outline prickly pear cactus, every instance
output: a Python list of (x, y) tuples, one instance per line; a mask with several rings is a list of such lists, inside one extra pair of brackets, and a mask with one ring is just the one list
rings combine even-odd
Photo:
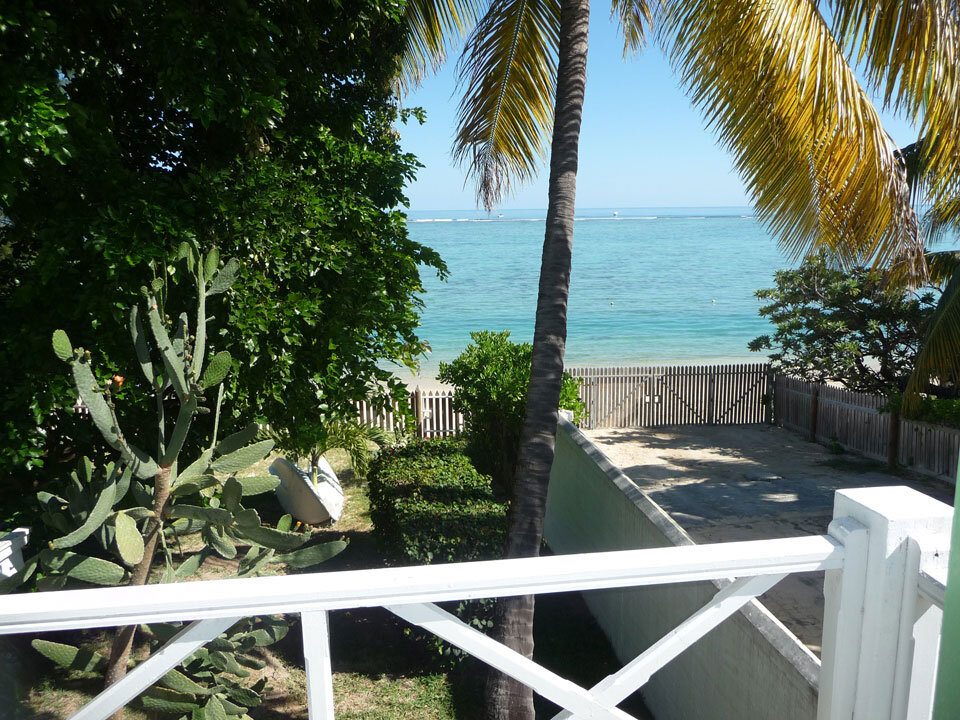
[[(245, 498), (273, 490), (280, 480), (272, 476), (237, 477), (272, 451), (274, 441), (262, 438), (255, 423), (218, 440), (224, 381), (233, 365), (229, 353), (220, 350), (207, 359), (206, 297), (225, 292), (235, 280), (238, 263), (232, 259), (222, 266), (215, 249), (202, 258), (194, 246), (184, 243), (179, 253), (196, 283), (197, 306), (193, 315), (193, 335), (187, 312), (172, 320), (163, 310), (163, 282), (159, 279), (143, 290), (144, 304), (129, 311), (129, 328), (139, 368), (157, 399), (156, 446), (152, 453), (140, 448), (122, 428), (114, 393), (125, 381), (120, 375), (100, 382), (87, 349), (73, 346), (64, 330), (56, 330), (51, 341), (55, 355), (69, 365), (80, 398), (99, 432), (118, 455), (116, 461), (98, 469), (84, 457), (61, 493), (38, 492), (43, 521), (54, 538), (11, 579), (0, 581), (0, 592), (7, 592), (35, 576), (39, 591), (88, 586), (179, 582), (197, 573), (212, 554), (230, 560), (239, 557), (237, 577), (257, 575), (273, 560), (298, 568), (309, 567), (330, 558), (344, 548), (344, 542), (305, 546), (309, 535), (290, 532), (289, 515), (274, 527), (264, 526), (256, 510), (244, 506)], [(264, 618), (241, 622), (162, 679), (141, 701), (146, 710), (203, 718), (238, 717), (259, 703), (263, 682), (243, 683), (263, 663), (255, 657), (256, 648), (277, 642), (288, 630), (284, 620)], [(79, 648), (37, 640), (35, 649), (60, 666), (87, 672), (107, 672), (119, 664), (124, 674), (130, 653), (108, 659)], [(214, 430), (208, 446), (189, 462), (180, 458), (192, 420), (200, 412), (214, 412)], [(200, 533), (203, 549), (185, 558), (174, 553), (181, 536)], [(177, 631), (173, 626), (155, 626), (145, 629), (154, 645)], [(180, 403), (173, 422), (165, 416), (164, 401), (172, 393)], [(162, 569), (153, 569), (156, 555), (162, 562)]]

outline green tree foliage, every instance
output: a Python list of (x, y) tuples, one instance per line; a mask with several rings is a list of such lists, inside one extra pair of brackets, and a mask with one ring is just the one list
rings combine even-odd
[(772, 335), (761, 336), (749, 343), (749, 350), (758, 352), (770, 350), (771, 364), (788, 374), (813, 382), (838, 382), (852, 390), (893, 396), (903, 391), (909, 378), (935, 305), (935, 294), (928, 290), (909, 292), (890, 284), (876, 273), (860, 267), (848, 272), (830, 266), (823, 255), (806, 260), (798, 269), (775, 272), (776, 287), (756, 291), (756, 296), (764, 303), (758, 311), (776, 327)]
[[(96, 366), (134, 379), (122, 319), (141, 286), (172, 277), (170, 261), (182, 241), (196, 241), (240, 260), (234, 269), (239, 281), (211, 311), (232, 333), (215, 341), (233, 357), (226, 413), (242, 424), (259, 417), (281, 431), (281, 446), (309, 442), (294, 435), (318, 429), (303, 419), (344, 410), (389, 376), (381, 361), (412, 362), (424, 347), (417, 334), (421, 266), (443, 269), (438, 255), (409, 239), (402, 213), (404, 186), (419, 165), (400, 149), (393, 125), (400, 114), (391, 89), (404, 39), (399, 0), (271, 0), (198, 6), (185, 0), (156, 3), (90, 1), (82, 3), (21, 2), (0, 7), (0, 332), (6, 338), (0, 349), (0, 467), (4, 476), (57, 460), (59, 449), (88, 449), (96, 440), (87, 423), (76, 423), (70, 409), (74, 396), (47, 344), (54, 328), (63, 327), (76, 344), (97, 349)], [(149, 388), (137, 380), (122, 389), (131, 414), (148, 413)]]
[[(530, 380), (532, 344), (511, 342), (509, 331), (479, 331), (471, 333), (472, 342), (452, 363), (441, 363), (438, 377), (441, 381), (455, 385), (454, 408), (465, 415), (465, 428), (468, 435), (471, 456), (480, 471), (491, 475), (497, 488), (508, 492), (514, 476), (525, 409), (527, 389)], [(578, 381), (564, 372), (559, 408), (573, 411), (575, 420), (581, 419), (585, 407), (579, 399)]]

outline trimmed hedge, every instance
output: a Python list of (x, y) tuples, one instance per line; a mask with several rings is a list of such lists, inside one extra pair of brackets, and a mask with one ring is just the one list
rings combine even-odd
[(501, 558), (505, 540), (507, 504), (494, 496), (490, 477), (479, 473), (465, 454), (463, 441), (458, 439), (430, 439), (414, 441), (402, 447), (383, 450), (374, 462), (368, 475), (371, 515), (382, 550), (390, 557), (413, 564), (428, 564)]
[[(507, 503), (497, 499), (492, 490), (491, 478), (478, 472), (464, 453), (465, 442), (460, 438), (418, 440), (401, 447), (384, 449), (374, 462), (368, 475), (371, 515), (380, 547), (386, 556), (406, 564), (430, 564), (494, 559), (502, 557), (506, 534)], [(450, 611), (477, 629), (485, 631), (491, 628), (495, 601), (488, 599), (442, 604)], [(444, 661), (455, 664), (467, 657), (462, 651), (445, 643), (434, 635), (412, 631), (414, 636), (434, 649)]]

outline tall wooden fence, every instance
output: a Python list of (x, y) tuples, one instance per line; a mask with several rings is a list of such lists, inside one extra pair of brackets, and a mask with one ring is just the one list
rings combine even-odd
[[(748, 364), (674, 366), (570, 367), (566, 371), (580, 380), (580, 399), (585, 403), (587, 415), (581, 426), (585, 429), (655, 427), (673, 425), (736, 425), (773, 423), (805, 434), (817, 442), (832, 443), (883, 462), (894, 456), (899, 464), (955, 483), (960, 451), (960, 430), (900, 419), (881, 411), (885, 401), (881, 396), (850, 391), (839, 387), (806, 382), (781, 374), (774, 375), (767, 364)], [(448, 436), (462, 430), (464, 417), (452, 409), (453, 389), (425, 390), (418, 388), (410, 393), (409, 401), (414, 424), (407, 430), (418, 437)], [(403, 426), (406, 416), (396, 407), (385, 411), (364, 403), (357, 404), (360, 419), (392, 431)]]
[[(567, 372), (580, 380), (580, 398), (586, 404), (587, 418), (580, 424), (587, 429), (614, 427), (652, 427), (670, 425), (711, 424), (745, 424), (769, 422), (771, 410), (769, 402), (769, 370), (765, 364), (742, 364), (738, 365), (684, 366), (582, 367), (568, 368)], [(454, 391), (450, 389), (424, 390), (418, 388), (410, 393), (410, 407), (416, 421), (411, 433), (419, 437), (446, 436), (457, 432), (463, 428), (463, 416), (453, 411), (452, 402)], [(360, 420), (393, 431), (405, 422), (404, 415), (397, 406), (386, 412), (366, 403), (357, 403)]]
[(568, 372), (580, 380), (580, 396), (586, 406), (587, 418), (582, 424), (585, 429), (629, 427), (653, 427), (671, 425), (732, 425), (761, 423), (770, 421), (768, 385), (770, 379), (768, 365), (759, 363), (749, 364), (674, 366), (593, 367), (569, 368)]
[(774, 419), (777, 424), (809, 435), (811, 439), (825, 443), (833, 443), (877, 460), (886, 461), (894, 457), (899, 464), (955, 483), (960, 452), (960, 430), (914, 421), (902, 420), (881, 409), (886, 401), (882, 396), (854, 392), (837, 387), (807, 382), (777, 373), (774, 382)]

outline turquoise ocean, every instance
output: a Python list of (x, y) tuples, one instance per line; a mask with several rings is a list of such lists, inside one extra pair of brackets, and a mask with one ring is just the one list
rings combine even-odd
[[(683, 364), (693, 362), (757, 362), (766, 358), (747, 349), (748, 341), (770, 330), (767, 321), (759, 316), (755, 290), (772, 286), (774, 270), (795, 265), (746, 207), (585, 209), (577, 211), (568, 317), (567, 365)], [(490, 215), (474, 211), (409, 211), (408, 228), (412, 238), (438, 251), (449, 267), (449, 278), (444, 282), (425, 270), (421, 335), (433, 349), (421, 364), (424, 377), (435, 374), (439, 362), (452, 360), (465, 347), (473, 330), (509, 330), (516, 341), (532, 340), (545, 211), (513, 210)]]

